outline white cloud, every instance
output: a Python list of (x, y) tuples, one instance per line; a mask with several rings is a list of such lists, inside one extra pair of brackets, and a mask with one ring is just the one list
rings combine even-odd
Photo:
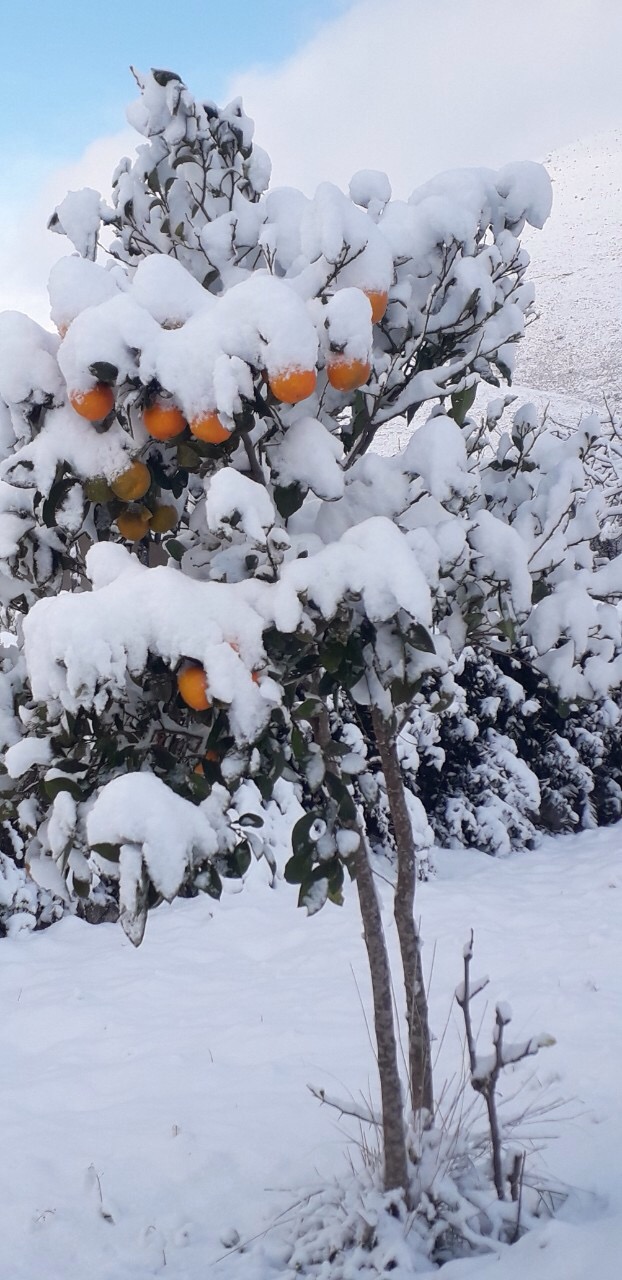
[[(41, 323), (49, 325), (48, 317), (47, 280), (51, 266), (60, 257), (74, 250), (65, 238), (47, 231), (47, 222), (54, 208), (69, 190), (90, 185), (108, 195), (112, 173), (123, 154), (133, 154), (138, 136), (126, 128), (123, 132), (94, 141), (78, 159), (53, 171), (42, 184), (15, 191), (12, 199), (5, 200), (0, 210), (0, 310), (17, 309), (25, 311)], [(31, 175), (37, 172), (37, 158), (33, 156), (28, 166)]]
[[(231, 80), (230, 96), (240, 93), (256, 124), (256, 137), (273, 157), (275, 183), (297, 185), (310, 192), (325, 177), (344, 185), (358, 168), (379, 168), (388, 172), (398, 196), (444, 168), (477, 164), (496, 166), (513, 159), (541, 158), (554, 148), (622, 123), (618, 67), (622, 45), (622, 3), (618, 0), (454, 0), (356, 0), (339, 17), (324, 26), (308, 44), (279, 68), (246, 73)], [(52, 264), (70, 245), (44, 230), (49, 214), (68, 189), (90, 184), (108, 194), (111, 174), (120, 156), (135, 149), (138, 136), (125, 132), (95, 141), (78, 161), (56, 172), (38, 188), (4, 204), (0, 212), (0, 307), (20, 307), (44, 321), (47, 314), (46, 279)], [(209, 95), (210, 85), (192, 84), (196, 93)]]
[(499, 165), (513, 159), (541, 158), (551, 149), (622, 122), (619, 69), (622, 40), (622, 5), (619, 0), (435, 0), (363, 0), (323, 30), (280, 69), (237, 76), (230, 89), (243, 95), (246, 107), (257, 123), (257, 138), (273, 156), (275, 181), (311, 189), (325, 177), (343, 185), (358, 168), (382, 168), (390, 174), (396, 194), (406, 194), (417, 184), (444, 168), (476, 164)]

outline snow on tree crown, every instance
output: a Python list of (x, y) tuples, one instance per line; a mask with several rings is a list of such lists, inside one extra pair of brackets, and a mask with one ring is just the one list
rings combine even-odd
[[(147, 140), (114, 174), (112, 206), (92, 191), (69, 194), (51, 221), (79, 250), (54, 266), (50, 280), (51, 313), (59, 338), (12, 312), (0, 317), (0, 587), (9, 618), (25, 613), (5, 732), (14, 787), (10, 822), (71, 870), (76, 885), (89, 881), (89, 849), (119, 870), (127, 927), (138, 940), (151, 892), (170, 898), (188, 874), (195, 889), (218, 886), (218, 870), (239, 874), (253, 839), (238, 823), (242, 802), (268, 806), (281, 777), (296, 785), (304, 823), (295, 854), (308, 905), (339, 894), (359, 804), (365, 804), (365, 755), (352, 749), (354, 707), (404, 715), (417, 696), (435, 705), (450, 695), (449, 661), (468, 640), (533, 646), (536, 659), (571, 690), (603, 688), (616, 677), (620, 638), (608, 601), (618, 590), (619, 568), (597, 569), (589, 544), (597, 519), (596, 498), (580, 499), (584, 459), (600, 431), (594, 423), (576, 448), (554, 452), (529, 413), (516, 415), (511, 435), (489, 450), (495, 417), (478, 429), (468, 415), (478, 381), (510, 377), (515, 347), (534, 302), (519, 234), (526, 220), (541, 226), (550, 208), (550, 181), (538, 165), (446, 174), (402, 201), (393, 200), (384, 174), (355, 174), (348, 195), (324, 182), (311, 199), (292, 189), (267, 191), (269, 165), (238, 102), (223, 110), (196, 102), (176, 75), (156, 71), (137, 78), (142, 96), (129, 118)], [(369, 452), (380, 428), (399, 417), (404, 430), (429, 401), (433, 413), (395, 458)], [(149, 808), (165, 807), (169, 795), (179, 833), (173, 872), (164, 866)], [(590, 621), (579, 630), (563, 593), (578, 569)], [(25, 776), (34, 798), (25, 811), (16, 797)]]

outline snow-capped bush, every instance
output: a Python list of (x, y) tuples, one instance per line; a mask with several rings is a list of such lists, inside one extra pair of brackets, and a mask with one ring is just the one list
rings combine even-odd
[[(455, 639), (437, 606), (450, 564), (463, 595), (469, 566), (482, 559), (491, 528), (458, 414), (479, 378), (507, 372), (533, 298), (517, 236), (525, 219), (540, 225), (550, 205), (549, 181), (536, 166), (447, 176), (399, 203), (382, 174), (356, 174), (349, 196), (324, 183), (311, 200), (291, 190), (266, 193), (270, 166), (238, 101), (222, 110), (194, 100), (177, 76), (159, 71), (136, 76), (142, 95), (129, 117), (146, 141), (114, 174), (111, 205), (91, 190), (69, 193), (50, 221), (78, 250), (55, 267), (50, 278), (51, 311), (59, 340), (19, 315), (4, 315), (0, 332), (0, 381), (4, 450), (0, 512), (3, 601), (9, 621), (21, 613), (29, 689), (8, 760), (7, 821), (16, 838), (34, 848), (41, 881), (46, 857), (60, 867), (70, 890), (91, 894), (103, 880), (119, 882), (123, 920), (138, 939), (148, 903), (173, 892), (220, 888), (220, 873), (239, 875), (266, 843), (235, 821), (237, 789), (252, 778), (268, 804), (278, 776), (288, 778), (305, 813), (288, 869), (309, 909), (338, 894), (357, 841), (351, 828), (361, 804), (382, 828), (382, 781), (375, 764), (345, 748), (354, 708), (377, 702), (386, 715), (413, 701), (421, 679), (442, 680)], [(163, 881), (154, 845), (131, 824), (133, 786), (138, 811), (147, 774), (161, 787), (163, 847), (166, 803), (196, 807), (211, 835), (180, 845), (178, 873)], [(497, 520), (496, 557), (484, 566), (512, 616), (528, 613), (530, 582), (519, 537)], [(385, 462), (367, 453), (378, 428), (389, 419), (439, 397), (450, 411), (419, 430), (402, 456)], [(128, 829), (92, 832), (121, 776), (127, 793)], [(320, 701), (329, 709), (329, 739), (321, 745)], [(18, 801), (24, 787), (31, 797), (25, 826)], [(418, 821), (422, 857), (431, 837)], [(101, 238), (108, 241), (108, 262), (97, 260)]]
[[(50, 280), (51, 309), (60, 341), (19, 315), (6, 314), (0, 328), (0, 382), (4, 446), (0, 514), (3, 600), (8, 619), (24, 613), (24, 653), (32, 700), (12, 725), (22, 755), (9, 757), (7, 820), (17, 837), (57, 863), (82, 894), (105, 876), (119, 882), (124, 921), (139, 937), (148, 901), (193, 887), (219, 892), (221, 871), (239, 876), (263, 841), (235, 823), (237, 789), (252, 778), (268, 804), (277, 777), (288, 778), (304, 811), (287, 872), (311, 910), (338, 893), (356, 842), (351, 829), (360, 808), (375, 840), (391, 841), (381, 769), (368, 743), (347, 749), (357, 719), (372, 740), (368, 707), (411, 721), (399, 744), (414, 818), (419, 796), (439, 837), (500, 851), (531, 840), (551, 809), (555, 784), (534, 769), (504, 707), (503, 663), (521, 662), (568, 704), (606, 700), (622, 673), (616, 599), (622, 575), (616, 561), (601, 569), (591, 548), (602, 526), (602, 502), (586, 479), (605, 449), (602, 425), (591, 419), (568, 441), (555, 440), (524, 407), (492, 456), (489, 430), (467, 417), (477, 380), (507, 376), (534, 297), (518, 236), (525, 221), (541, 226), (551, 205), (548, 179), (536, 165), (446, 175), (399, 202), (382, 174), (355, 174), (349, 196), (324, 183), (311, 200), (290, 189), (266, 193), (270, 167), (239, 104), (199, 104), (172, 73), (137, 77), (142, 95), (130, 118), (147, 141), (115, 171), (111, 206), (92, 191), (69, 194), (50, 221), (78, 250), (55, 267)], [(93, 814), (105, 812), (106, 789), (124, 777), (129, 823), (134, 773), (137, 809), (147, 775), (161, 788), (163, 847), (166, 803), (196, 807), (211, 834), (180, 846), (178, 872), (164, 884), (148, 839), (117, 827), (94, 840)], [(411, 417), (429, 400), (433, 413), (393, 459), (370, 453), (376, 431), (398, 413)], [(567, 791), (572, 756), (581, 821), (592, 788), (590, 767), (562, 734), (548, 734), (546, 760), (559, 759)], [(465, 645), (482, 654), (476, 681), (492, 686), (478, 701)], [(107, 265), (96, 260), (95, 244), (111, 232)], [(32, 796), (25, 828), (17, 795), (24, 785)], [(425, 860), (430, 828), (417, 819), (418, 845)], [(58, 795), (72, 799), (59, 836)], [(183, 673), (203, 687), (185, 697)]]

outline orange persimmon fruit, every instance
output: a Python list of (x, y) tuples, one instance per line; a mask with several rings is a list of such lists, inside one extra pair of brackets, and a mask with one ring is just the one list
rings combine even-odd
[(115, 401), (114, 391), (112, 387), (100, 382), (88, 390), (84, 391), (74, 391), (69, 394), (69, 400), (74, 411), (87, 420), (93, 422), (99, 422), (106, 418), (113, 408)]
[(384, 291), (363, 290), (371, 305), (372, 311), (372, 324), (377, 324), (383, 317), (386, 311), (388, 303), (388, 292)]
[(167, 504), (156, 506), (152, 514), (150, 527), (153, 533), (164, 534), (171, 531), (176, 526), (178, 519), (177, 509), (173, 505)]
[(360, 360), (337, 357), (328, 361), (327, 368), (327, 374), (328, 380), (332, 387), (341, 392), (349, 392), (365, 384), (369, 379), (371, 368), (369, 362)]
[(224, 426), (215, 412), (210, 412), (192, 419), (189, 424), (191, 433), (195, 438), (205, 443), (215, 445), (222, 444), (230, 438), (231, 432)]
[(147, 465), (135, 459), (126, 470), (110, 482), (110, 486), (116, 497), (125, 502), (129, 502), (139, 500), (144, 497), (151, 485), (151, 474)]
[(144, 410), (143, 417), (144, 426), (149, 434), (154, 438), (160, 441), (167, 441), (175, 438), (185, 429), (185, 419), (180, 409), (176, 405), (157, 402)]
[(276, 399), (287, 404), (295, 404), (307, 398), (314, 392), (316, 385), (316, 372), (312, 369), (290, 368), (269, 376), (269, 386)]
[(207, 678), (205, 670), (201, 664), (194, 662), (186, 662), (180, 669), (177, 675), (177, 683), (178, 691), (182, 699), (188, 706), (197, 711), (205, 711), (211, 706), (211, 702), (207, 695)]
[(122, 537), (129, 541), (139, 541), (146, 537), (150, 528), (151, 513), (144, 507), (137, 511), (124, 511), (119, 514), (116, 520), (117, 527)]

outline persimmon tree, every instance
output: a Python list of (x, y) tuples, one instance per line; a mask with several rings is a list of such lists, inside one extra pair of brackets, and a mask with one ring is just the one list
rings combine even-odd
[[(444, 175), (399, 202), (380, 172), (357, 173), (347, 194), (326, 182), (311, 199), (292, 189), (268, 190), (270, 166), (238, 101), (223, 110), (193, 98), (176, 74), (156, 70), (142, 77), (130, 119), (145, 141), (113, 174), (111, 203), (92, 190), (69, 193), (49, 223), (76, 249), (53, 268), (48, 289), (57, 337), (15, 312), (0, 317), (0, 421), (3, 456), (0, 502), (0, 569), (5, 624), (16, 637), (3, 662), (2, 695), (6, 773), (2, 778), (3, 853), (57, 897), (97, 906), (117, 897), (122, 925), (135, 945), (142, 940), (149, 907), (180, 894), (220, 893), (223, 877), (244, 877), (254, 855), (299, 888), (299, 903), (311, 912), (341, 900), (346, 880), (356, 881), (370, 968), (381, 1091), (386, 1186), (416, 1201), (408, 1144), (409, 1115), (433, 1124), (434, 1102), (425, 982), (414, 905), (418, 857), (431, 837), (412, 782), (412, 708), (438, 713), (452, 701), (457, 660), (466, 643), (528, 650), (551, 681), (577, 671), (601, 693), (616, 681), (619, 628), (610, 606), (621, 577), (616, 561), (599, 571), (589, 549), (596, 517), (595, 499), (581, 492), (583, 461), (598, 433), (594, 424), (569, 451), (541, 444), (530, 415), (516, 416), (512, 434), (491, 450), (496, 418), (478, 426), (469, 415), (477, 384), (511, 377), (515, 349), (534, 301), (519, 237), (525, 221), (541, 226), (550, 208), (549, 178), (536, 164)], [(390, 966), (374, 876), (376, 858), (387, 852), (395, 867), (394, 908), (408, 1039), (407, 1098), (400, 1082)], [(291, 824), (291, 851), (283, 869), (277, 865), (268, 830), (276, 811)], [(591, 624), (579, 634), (563, 593), (578, 570)], [(399, 417), (406, 444), (394, 457), (377, 452), (378, 432)]]

